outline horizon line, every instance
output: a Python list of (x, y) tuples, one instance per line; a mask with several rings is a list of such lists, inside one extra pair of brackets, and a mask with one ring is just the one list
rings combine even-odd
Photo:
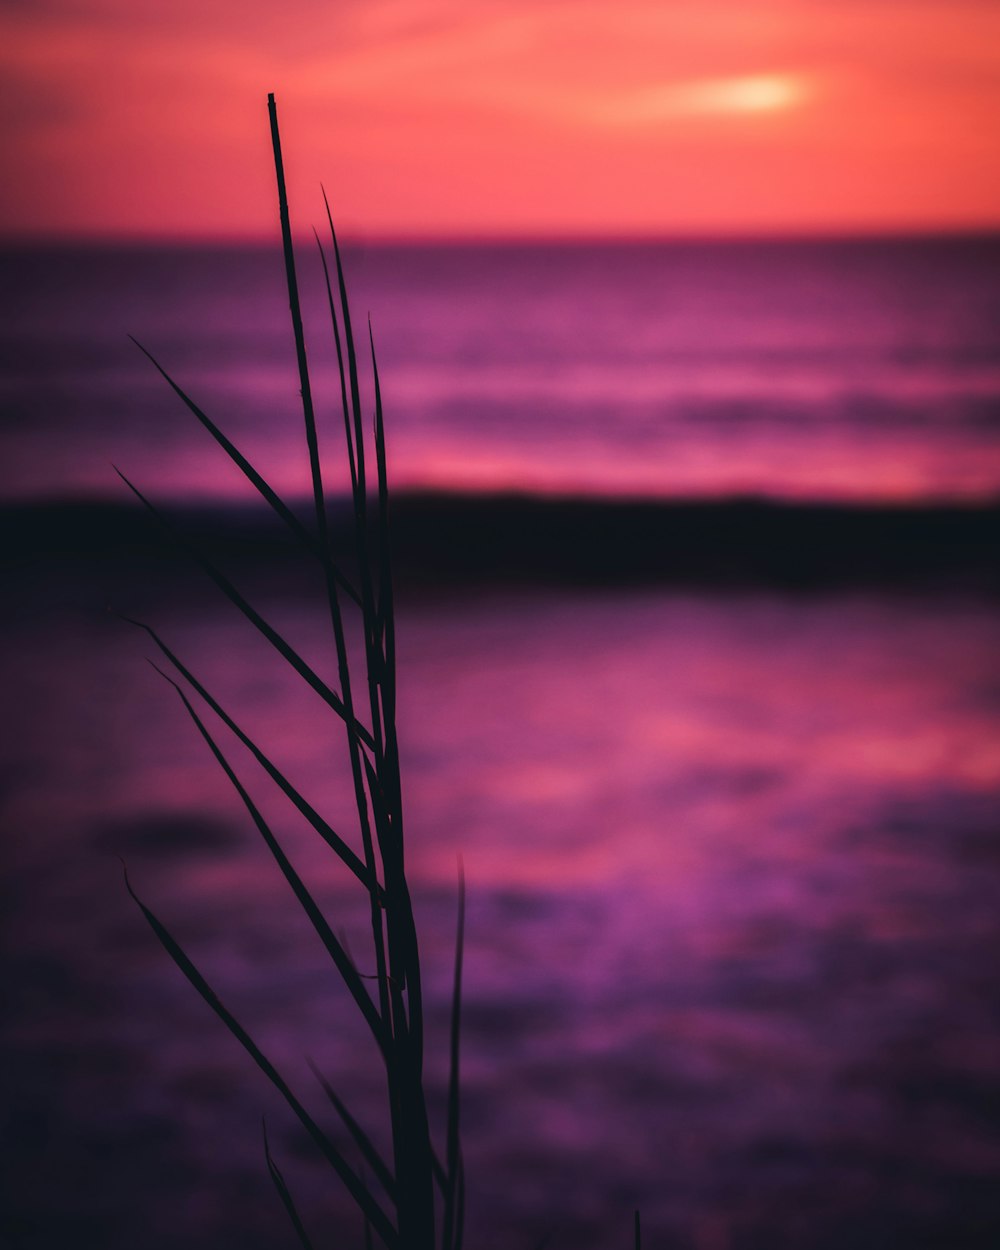
[[(794, 227), (735, 230), (680, 228), (658, 231), (504, 231), (407, 233), (346, 228), (337, 230), (342, 245), (354, 247), (419, 247), (588, 246), (637, 246), (661, 244), (715, 244), (815, 242), (879, 242), (987, 240), (1000, 238), (1000, 221), (985, 223), (947, 223), (936, 225)], [(213, 247), (255, 249), (281, 245), (272, 233), (218, 233), (72, 232), (0, 232), (0, 248), (6, 251), (48, 248), (199, 249)], [(300, 231), (293, 234), (296, 247), (315, 247), (314, 235)]]

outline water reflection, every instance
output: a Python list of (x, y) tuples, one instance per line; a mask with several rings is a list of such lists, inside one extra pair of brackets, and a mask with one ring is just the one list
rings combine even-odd
[[(917, 597), (488, 592), (469, 602), (404, 602), (400, 624), (404, 763), (411, 864), (427, 963), (432, 1042), (445, 1036), (457, 854), (463, 854), (471, 888), (465, 1070), (471, 1245), (532, 1245), (549, 1230), (556, 1246), (626, 1245), (632, 1206), (642, 1205), (650, 1244), (699, 1248), (927, 1245), (986, 1248), (998, 1219), (994, 1181), (1000, 1161), (1000, 1020), (990, 955), (997, 942), (999, 772), (994, 611), (971, 598), (943, 603)], [(314, 1087), (304, 1057), (315, 1056), (363, 1115), (377, 1115), (382, 1083), (364, 1034), (233, 797), (169, 690), (141, 666), (142, 642), (98, 620), (51, 617), (9, 639), (13, 706), (30, 709), (12, 749), (6, 809), (17, 892), (12, 924), (17, 1023), (7, 1032), (25, 1245), (61, 1246), (72, 1227), (108, 1249), (135, 1245), (135, 1220), (152, 1218), (147, 1246), (272, 1245), (287, 1233), (262, 1167), (256, 1117), (265, 1110), (284, 1164), (318, 1227), (347, 1210), (261, 1080), (156, 947), (118, 885), (116, 853), (301, 1091)], [(338, 732), (226, 610), (159, 605), (161, 630), (338, 828), (349, 829), (352, 801)], [(277, 825), (364, 964), (364, 914), (348, 876), (295, 821)], [(322, 619), (289, 602), (277, 607), (302, 648), (329, 664)], [(436, 1066), (431, 1081), (439, 1104), (445, 1072)]]

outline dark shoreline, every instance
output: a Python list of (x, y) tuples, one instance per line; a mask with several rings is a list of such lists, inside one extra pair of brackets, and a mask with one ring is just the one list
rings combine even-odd
[[(393, 557), (401, 585), (514, 584), (737, 586), (769, 586), (788, 589), (926, 585), (965, 587), (994, 594), (1000, 589), (997, 555), (1000, 545), (1000, 504), (981, 506), (900, 507), (778, 503), (753, 500), (654, 502), (532, 497), (400, 493), (392, 503)], [(175, 555), (170, 541), (142, 510), (124, 503), (32, 503), (0, 506), (0, 529), (9, 570), (41, 570), (45, 565), (94, 560), (172, 564)], [(268, 511), (256, 505), (171, 507), (168, 514), (179, 530), (205, 543), (216, 558), (261, 571), (289, 563), (291, 550), (286, 531)], [(334, 539), (347, 535), (347, 504), (336, 504), (332, 512)], [(310, 507), (302, 502), (296, 510), (307, 520)]]

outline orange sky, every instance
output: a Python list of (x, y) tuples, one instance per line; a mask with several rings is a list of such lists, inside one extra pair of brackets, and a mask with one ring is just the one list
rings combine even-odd
[(1000, 4), (995, 0), (571, 0), (285, 0), (0, 0), (0, 69), (6, 106), (0, 234), (248, 236), (274, 233), (265, 97), (278, 92), (293, 207), (300, 228), (319, 220), (318, 183), (325, 180), (344, 230), (376, 235), (639, 234), (1000, 227)]

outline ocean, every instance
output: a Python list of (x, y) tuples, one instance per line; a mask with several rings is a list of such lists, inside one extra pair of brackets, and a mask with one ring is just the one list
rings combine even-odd
[[(390, 469), (395, 488), (668, 498), (746, 497), (863, 502), (995, 501), (1000, 491), (1000, 439), (996, 421), (1000, 379), (1000, 241), (973, 239), (765, 243), (367, 247), (352, 249), (345, 257), (356, 321), (371, 317), (389, 415)], [(8, 297), (1, 317), (5, 382), (3, 498), (122, 498), (110, 461), (162, 498), (233, 499), (242, 485), (126, 335), (132, 334), (263, 468), (276, 487), (293, 495), (308, 490), (281, 253), (276, 248), (94, 249), (25, 251), (4, 257)], [(319, 261), (306, 250), (300, 261), (310, 349), (326, 439), (340, 464), (339, 399)]]
[[(371, 313), (386, 411), (399, 593), (400, 728), (409, 869), (427, 973), (431, 1111), (442, 1104), (459, 855), (466, 868), (469, 904), (463, 1056), (469, 1247), (630, 1245), (633, 1208), (641, 1209), (646, 1245), (700, 1250), (873, 1250), (896, 1246), (988, 1250), (1000, 1234), (1000, 1001), (994, 955), (1000, 936), (1000, 759), (996, 545), (1000, 491), (1000, 239), (948, 239), (628, 244), (352, 245), (345, 256), (357, 323)], [(264, 1164), (259, 1118), (319, 1245), (362, 1240), (362, 1229), (272, 1090), (164, 955), (122, 885), (121, 866), (320, 1116), (312, 1058), (379, 1137), (382, 1087), (363, 1029), (239, 803), (172, 692), (145, 663), (153, 648), (113, 611), (148, 620), (339, 829), (351, 830), (352, 791), (337, 725), (205, 578), (150, 533), (110, 465), (115, 464), (186, 529), (207, 533), (235, 579), (323, 673), (334, 672), (318, 588), (261, 520), (239, 476), (127, 336), (133, 334), (295, 503), (308, 480), (280, 254), (266, 247), (65, 247), (5, 253), (0, 514), (9, 561), (3, 625), (6, 1017), (2, 1027), (8, 1243), (24, 1250), (293, 1244)], [(365, 909), (327, 848), (284, 815), (234, 742), (231, 757), (362, 962)], [(343, 489), (339, 402), (316, 265), (300, 256), (330, 485)]]

